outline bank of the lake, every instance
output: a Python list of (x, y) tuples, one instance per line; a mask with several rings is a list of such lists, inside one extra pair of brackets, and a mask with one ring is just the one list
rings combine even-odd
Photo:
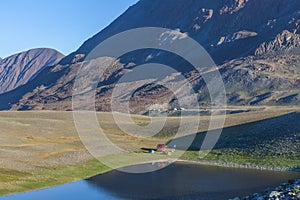
[(254, 193), (254, 194), (243, 197), (236, 197), (231, 200), (246, 200), (273, 199), (282, 199), (289, 200), (300, 199), (300, 179), (297, 179), (292, 181), (288, 181), (288, 183), (283, 183), (277, 187), (268, 189), (261, 193)]
[(272, 167), (255, 165), (247, 164), (248, 165), (243, 164), (231, 163), (223, 162), (209, 161), (205, 161), (187, 160), (179, 159), (178, 161), (189, 163), (193, 163), (203, 165), (211, 166), (215, 166), (231, 168), (235, 168), (250, 169), (264, 170), (275, 171), (289, 171), (300, 172), (300, 168), (279, 167)]

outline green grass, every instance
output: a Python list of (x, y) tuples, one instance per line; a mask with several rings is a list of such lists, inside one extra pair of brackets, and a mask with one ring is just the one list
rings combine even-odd
[(293, 191), (293, 193), (297, 194), (295, 195), (299, 197), (300, 193), (300, 188), (295, 188)]
[(0, 178), (1, 182), (6, 182), (15, 181), (21, 179), (23, 177), (25, 177), (31, 175), (30, 173), (23, 172), (15, 170), (4, 169), (0, 169)]
[(77, 165), (70, 165), (64, 166), (64, 165), (53, 167), (40, 167), (41, 169), (40, 171), (31, 173), (26, 173), (20, 172), (13, 170), (7, 171), (9, 170), (0, 170), (1, 174), (0, 175), (1, 184), (6, 186), (6, 188), (1, 187), (0, 191), (0, 195), (5, 195), (18, 192), (22, 192), (32, 190), (53, 186), (82, 179), (93, 176), (97, 174), (105, 172), (111, 169), (109, 168), (98, 161), (93, 159), (83, 164)]

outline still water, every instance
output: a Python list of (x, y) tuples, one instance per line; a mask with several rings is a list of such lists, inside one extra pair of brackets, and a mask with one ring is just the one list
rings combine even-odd
[[(158, 171), (144, 174), (130, 174), (114, 170), (88, 179), (46, 189), (7, 196), (0, 198), (2, 200), (62, 200), (66, 199), (75, 200), (88, 199), (86, 200), (127, 199), (218, 199), (218, 200), (231, 198), (237, 196), (246, 196), (256, 192), (261, 192), (268, 188), (277, 186), (283, 182), (300, 177), (300, 173), (294, 172), (285, 172), (265, 171), (249, 169), (239, 169), (181, 163), (177, 163)], [(152, 164), (144, 164), (145, 168)]]

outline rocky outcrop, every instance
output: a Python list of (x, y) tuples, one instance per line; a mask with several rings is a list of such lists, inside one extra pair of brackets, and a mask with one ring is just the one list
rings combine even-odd
[(227, 91), (228, 102), (231, 104), (248, 105), (299, 105), (300, 101), (299, 95), (300, 79), (300, 73), (298, 69), (299, 63), (300, 55), (285, 54), (287, 55), (268, 56), (263, 58), (249, 57), (231, 61), (225, 64), (221, 67), (223, 80)]
[(300, 52), (300, 34), (293, 33), (289, 32), (291, 31), (285, 30), (283, 32), (279, 34), (271, 41), (262, 43), (259, 48), (256, 49), (255, 54), (256, 55), (272, 55), (282, 53), (289, 53), (293, 51), (293, 50), (296, 51)]
[(279, 186), (275, 188), (269, 189), (264, 192), (259, 194), (257, 193), (254, 194), (250, 196), (244, 197), (236, 197), (231, 200), (287, 200), (300, 199), (300, 179), (296, 179), (298, 180), (290, 181), (288, 182), (290, 183), (284, 183)]
[(245, 38), (254, 37), (258, 35), (256, 34), (258, 33), (249, 31), (243, 30), (241, 31), (239, 31), (232, 34), (230, 34), (226, 36), (221, 37), (217, 44), (218, 45), (220, 45), (224, 43), (230, 43), (235, 41), (238, 40), (247, 39)]
[(42, 48), (38, 49), (34, 49), (24, 52), (13, 55), (0, 61), (0, 93), (7, 92), (25, 84), (39, 74), (45, 67), (54, 65), (58, 63), (63, 57), (63, 55), (57, 51), (52, 49)]
[(245, 5), (249, 0), (232, 0), (228, 1), (227, 5), (225, 5), (225, 6), (221, 8), (220, 13), (220, 14), (224, 14), (228, 13), (233, 14), (233, 13), (238, 11), (244, 7)]

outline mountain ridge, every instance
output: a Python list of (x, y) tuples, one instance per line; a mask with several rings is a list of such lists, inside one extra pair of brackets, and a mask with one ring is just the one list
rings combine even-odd
[(36, 48), (30, 50), (21, 52), (0, 60), (0, 93), (4, 93), (12, 90), (20, 86), (25, 84), (31, 80), (36, 76), (46, 67), (50, 65), (54, 65), (58, 63), (64, 56), (64, 55), (57, 51), (53, 49), (47, 48)]

